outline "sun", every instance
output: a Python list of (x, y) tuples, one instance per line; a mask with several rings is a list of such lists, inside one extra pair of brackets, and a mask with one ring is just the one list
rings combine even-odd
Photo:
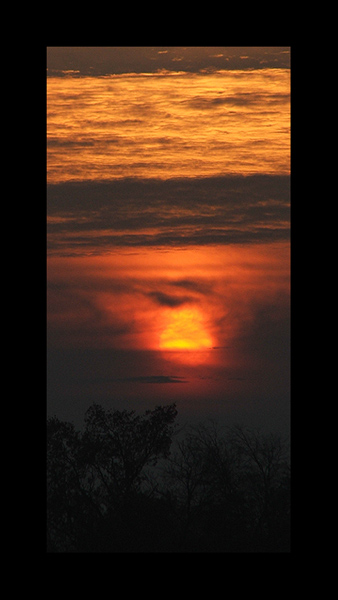
[(159, 347), (163, 350), (200, 350), (212, 347), (213, 343), (211, 337), (208, 332), (202, 315), (199, 310), (194, 308), (190, 309), (184, 309), (170, 312), (167, 317), (167, 321), (163, 330), (160, 335)]

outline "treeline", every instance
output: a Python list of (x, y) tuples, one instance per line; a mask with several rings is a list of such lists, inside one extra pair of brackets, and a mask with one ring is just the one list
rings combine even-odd
[(77, 431), (73, 424), (53, 418), (47, 420), (47, 552), (290, 552), (290, 471), (287, 446), (277, 435), (266, 435), (238, 426), (223, 430), (212, 424), (179, 431), (175, 421), (177, 414), (175, 405), (158, 407), (139, 416), (133, 411), (109, 411), (94, 403), (86, 412), (84, 431)]

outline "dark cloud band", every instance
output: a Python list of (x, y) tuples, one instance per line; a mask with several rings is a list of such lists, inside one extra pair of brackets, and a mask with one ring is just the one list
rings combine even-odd
[(275, 241), (288, 239), (290, 223), (290, 179), (288, 175), (252, 175), (168, 180), (152, 179), (134, 179), (130, 178), (108, 182), (72, 182), (48, 185), (47, 201), (49, 250), (54, 253), (95, 250), (101, 252), (117, 246), (175, 246), (238, 243), (251, 243), (259, 241)]

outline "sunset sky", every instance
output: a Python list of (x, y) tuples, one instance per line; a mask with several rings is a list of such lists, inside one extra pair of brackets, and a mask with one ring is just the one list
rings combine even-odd
[(225, 424), (238, 423), (287, 433), (289, 428), (290, 289), (290, 47), (48, 47), (47, 56), (47, 414), (79, 423), (92, 401), (107, 407), (141, 411), (176, 401), (181, 422), (211, 418)]

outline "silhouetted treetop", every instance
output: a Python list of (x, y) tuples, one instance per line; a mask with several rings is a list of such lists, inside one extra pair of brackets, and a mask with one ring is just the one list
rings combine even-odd
[(142, 414), (131, 411), (108, 410), (94, 403), (86, 412), (84, 431), (76, 431), (73, 425), (53, 417), (47, 421), (47, 474), (48, 552), (152, 552), (156, 551), (197, 552), (288, 552), (290, 544), (290, 473), (287, 444), (277, 435), (268, 435), (239, 426), (220, 428), (215, 423), (187, 428), (172, 447), (173, 436), (177, 432), (175, 404), (157, 407)]
[(147, 410), (144, 415), (138, 415), (133, 411), (116, 411), (106, 410), (95, 403), (88, 410), (85, 416), (85, 430), (83, 441), (87, 451), (87, 459), (91, 466), (97, 470), (97, 474), (102, 478), (104, 473), (110, 482), (111, 487), (115, 487), (120, 493), (127, 494), (139, 488), (142, 480), (141, 474), (146, 465), (155, 465), (159, 458), (168, 457), (175, 428), (173, 424), (177, 414), (175, 404), (164, 407), (156, 407), (153, 411)]

